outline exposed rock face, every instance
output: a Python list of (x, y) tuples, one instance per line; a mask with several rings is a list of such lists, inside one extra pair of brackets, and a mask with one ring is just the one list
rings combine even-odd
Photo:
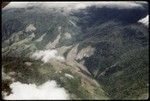
[(28, 66), (31, 66), (32, 64), (32, 62), (26, 62), (24, 63)]
[(46, 46), (46, 49), (52, 49), (56, 48), (57, 43), (58, 44), (61, 37), (61, 26), (58, 27), (58, 32), (60, 33), (53, 42), (49, 42)]
[(46, 34), (47, 33), (44, 34), (35, 41), (37, 42), (41, 42), (45, 36)]
[(46, 46), (46, 49), (52, 49), (56, 48), (57, 43), (58, 44), (61, 37), (61, 34), (59, 34), (53, 42), (49, 42)]
[(25, 31), (28, 32), (35, 31), (36, 29), (33, 24), (30, 24), (30, 25), (26, 27)]
[(67, 61), (74, 61), (76, 57), (78, 49), (79, 44), (78, 44), (74, 46), (69, 52), (66, 58)]
[(84, 58), (85, 57), (89, 57), (94, 54), (94, 50), (96, 50), (90, 46), (86, 46), (88, 47), (84, 48), (77, 54), (76, 59), (76, 60), (80, 60)]

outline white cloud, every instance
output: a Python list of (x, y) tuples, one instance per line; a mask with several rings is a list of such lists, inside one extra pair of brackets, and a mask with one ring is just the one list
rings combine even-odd
[(145, 18), (141, 19), (137, 22), (142, 23), (145, 24), (143, 25), (149, 26), (149, 16), (148, 14)]
[(12, 8), (21, 8), (26, 7), (26, 5), (30, 2), (11, 2), (3, 9)]
[(19, 82), (15, 82), (10, 85), (10, 86), (12, 90), (12, 94), (9, 95), (4, 97), (4, 99), (9, 100), (69, 100), (69, 95), (65, 89), (64, 88), (60, 88), (54, 80), (50, 81), (48, 81), (45, 83), (39, 86), (37, 86), (34, 84), (24, 84)]
[(64, 57), (58, 55), (58, 54), (57, 50), (40, 50), (42, 51), (37, 51), (32, 54), (31, 58), (37, 59), (35, 60), (42, 59), (40, 60), (44, 62), (45, 63), (46, 63), (51, 59), (64, 60)]
[(131, 8), (138, 7), (142, 7), (141, 3), (148, 3), (146, 2), (142, 2), (126, 1), (120, 1), (116, 2), (112, 1), (101, 1), (97, 2), (12, 2), (5, 7), (6, 8), (21, 8), (33, 5), (36, 5), (42, 7), (40, 6), (52, 8), (53, 7), (64, 7), (68, 9), (78, 9), (88, 7), (86, 6), (96, 5), (100, 7), (101, 7), (105, 6), (110, 8), (115, 7), (120, 8), (118, 9), (123, 8)]
[(95, 5), (97, 5), (99, 7), (103, 7), (104, 6), (109, 8), (113, 8), (126, 9), (127, 8), (128, 9), (138, 7), (142, 7), (142, 5), (135, 2), (127, 1), (123, 1), (115, 2), (111, 1), (109, 2), (105, 2), (95, 3)]

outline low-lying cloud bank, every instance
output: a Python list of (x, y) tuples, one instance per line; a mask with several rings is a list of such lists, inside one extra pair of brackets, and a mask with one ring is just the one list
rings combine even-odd
[(132, 1), (133, 2), (129, 1), (121, 1), (115, 2), (111, 1), (107, 2), (109, 1), (101, 1), (99, 2), (37, 2), (39, 3), (35, 2), (11, 2), (8, 6), (7, 5), (5, 9), (8, 8), (21, 8), (33, 5), (39, 6), (52, 8), (53, 7), (64, 7), (70, 9), (76, 9), (87, 8), (85, 7), (95, 5), (99, 7), (103, 7), (105, 6), (111, 8), (115, 8), (113, 7), (117, 8), (116, 7), (120, 9), (123, 8), (129, 8), (142, 7), (141, 3), (148, 3), (143, 1), (139, 2), (141, 1), (137, 2), (139, 1), (136, 2)]
[(10, 96), (5, 96), (4, 99), (9, 100), (67, 100), (69, 99), (69, 95), (65, 89), (64, 88), (60, 88), (54, 80), (50, 81), (48, 81), (45, 83), (39, 86), (37, 86), (34, 84), (24, 84), (19, 82), (15, 82), (10, 85), (10, 86), (12, 90), (12, 94), (8, 95)]
[(35, 60), (39, 60), (39, 59), (45, 63), (49, 62), (51, 60), (49, 59), (54, 59), (62, 61), (64, 60), (64, 57), (63, 57), (59, 55), (58, 54), (57, 50), (39, 50), (41, 51), (37, 51), (32, 54), (31, 58), (34, 58)]

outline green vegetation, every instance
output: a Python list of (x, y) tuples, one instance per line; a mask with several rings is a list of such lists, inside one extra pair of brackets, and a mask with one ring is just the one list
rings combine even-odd
[[(96, 47), (96, 51), (93, 56), (90, 57), (85, 59), (86, 60), (85, 64), (93, 75), (99, 82), (103, 87), (103, 88), (108, 94), (110, 98), (115, 99), (135, 99), (139, 98), (142, 94), (148, 93), (148, 79), (149, 69), (148, 71), (149, 66), (148, 39), (149, 34), (148, 33), (147, 28), (137, 24), (124, 26), (120, 24), (116, 25), (118, 23), (113, 23), (109, 22), (102, 24), (101, 23), (100, 27), (91, 28), (91, 32), (95, 32), (93, 36), (94, 37), (90, 39), (91, 43), (90, 44)], [(88, 46), (89, 42), (89, 41), (83, 43), (85, 44), (83, 45), (87, 44)], [(99, 39), (95, 40), (95, 37), (99, 37)], [(97, 73), (94, 72), (97, 71)], [(101, 32), (98, 31), (100, 30)]]

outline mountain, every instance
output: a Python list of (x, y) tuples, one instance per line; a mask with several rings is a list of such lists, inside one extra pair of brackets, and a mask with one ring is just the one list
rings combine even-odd
[[(59, 86), (65, 89), (68, 95), (67, 99), (98, 99), (102, 100), (107, 99), (147, 99), (149, 94), (148, 92), (149, 84), (148, 76), (149, 64), (149, 38), (148, 27), (141, 23), (141, 19), (145, 18), (148, 14), (148, 3), (140, 3), (132, 2), (124, 3), (122, 7), (116, 3), (99, 3), (98, 5), (90, 3), (84, 5), (72, 4), (63, 3), (62, 6), (55, 6), (50, 7), (43, 3), (39, 7), (38, 3), (29, 3), (29, 5), (25, 7), (17, 7), (7, 8), (2, 10), (2, 83), (3, 99), (14, 99), (17, 95), (13, 86), (16, 82), (20, 82), (20, 84), (28, 84), (28, 87), (34, 84), (38, 87), (44, 87), (41, 85), (46, 85), (49, 80), (55, 80)], [(23, 94), (25, 94), (27, 90), (22, 90)], [(56, 3), (53, 5), (62, 5)], [(129, 8), (128, 4), (132, 4)]]

